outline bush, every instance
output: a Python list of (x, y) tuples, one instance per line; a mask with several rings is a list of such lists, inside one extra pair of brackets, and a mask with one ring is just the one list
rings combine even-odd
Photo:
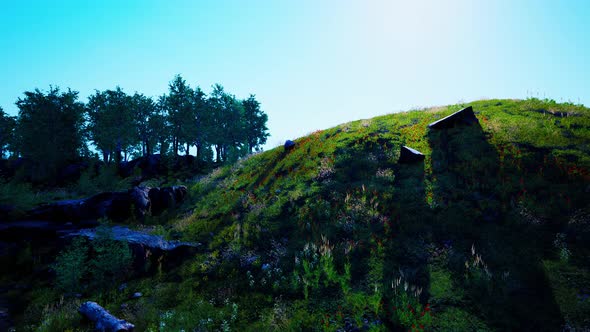
[(111, 228), (107, 223), (102, 223), (96, 230), (96, 237), (93, 243), (93, 257), (89, 263), (92, 276), (92, 283), (99, 288), (105, 288), (123, 279), (127, 274), (132, 262), (132, 257), (131, 252), (127, 244), (120, 241), (114, 240)]
[(57, 257), (54, 266), (56, 273), (56, 286), (65, 291), (71, 293), (77, 292), (81, 290), (81, 281), (88, 269), (87, 261), (88, 255), (88, 244), (85, 238), (81, 237), (76, 237), (69, 246), (64, 249)]
[(123, 279), (127, 274), (132, 262), (132, 257), (131, 252), (127, 244), (113, 239), (113, 235), (110, 227), (105, 222), (96, 229), (96, 239), (90, 244), (84, 237), (78, 237), (58, 255), (54, 264), (54, 268), (56, 272), (56, 284), (58, 288), (69, 293), (80, 292), (84, 287), (82, 280), (86, 279), (90, 280), (90, 285), (94, 288), (105, 289)]

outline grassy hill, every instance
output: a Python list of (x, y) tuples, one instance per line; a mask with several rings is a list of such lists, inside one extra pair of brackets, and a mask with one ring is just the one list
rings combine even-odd
[[(113, 293), (96, 295), (117, 315), (135, 323), (139, 330), (270, 330), (378, 331), (383, 330), (486, 331), (503, 330), (538, 331), (590, 327), (590, 108), (546, 100), (487, 100), (387, 115), (344, 124), (297, 139), (291, 151), (278, 147), (219, 169), (190, 185), (190, 200), (178, 216), (161, 228), (170, 236), (203, 243), (205, 249), (175, 269), (162, 269), (154, 276), (129, 281), (130, 289), (139, 289), (145, 296), (132, 302)], [(427, 125), (467, 106), (472, 106), (480, 124), (441, 130), (429, 129)], [(425, 154), (424, 162), (399, 165), (400, 146), (406, 145)], [(67, 309), (56, 309), (45, 315), (46, 319), (63, 315)]]

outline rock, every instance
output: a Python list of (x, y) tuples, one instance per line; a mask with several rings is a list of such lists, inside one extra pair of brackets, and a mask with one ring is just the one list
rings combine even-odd
[(136, 292), (130, 297), (133, 299), (137, 299), (142, 297), (142, 293), (140, 292)]
[(434, 122), (428, 125), (429, 128), (434, 129), (441, 129), (450, 128), (460, 124), (465, 125), (471, 125), (479, 122), (475, 115), (471, 106), (469, 106), (448, 116), (444, 118)]
[(146, 187), (135, 187), (130, 190), (130, 194), (135, 214), (139, 219), (143, 219), (146, 214), (150, 213), (151, 207), (151, 203), (149, 198), (149, 194), (150, 188)]
[(406, 146), (402, 146), (400, 152), (400, 156), (398, 162), (399, 163), (412, 163), (421, 162), (424, 160), (425, 156), (420, 152), (416, 150)]
[(291, 140), (286, 140), (285, 144), (284, 142), (284, 147), (285, 151), (289, 151), (292, 150), (295, 146), (295, 142)]
[[(83, 216), (82, 220), (87, 219), (92, 219), (107, 218), (114, 221), (122, 221), (131, 217), (132, 209), (132, 198), (129, 192), (104, 192), (91, 197), (83, 201), (82, 206)], [(76, 220), (81, 220), (76, 218), (72, 218)]]
[(28, 218), (35, 220), (50, 220), (64, 223), (76, 221), (96, 220), (105, 217), (115, 221), (122, 221), (131, 217), (133, 212), (138, 219), (142, 219), (148, 214), (157, 215), (169, 208), (175, 208), (183, 202), (189, 192), (185, 186), (174, 186), (172, 187), (156, 188), (136, 187), (124, 192), (105, 192), (90, 197), (86, 199), (66, 200), (43, 205), (28, 212)]
[(80, 314), (84, 316), (95, 323), (95, 329), (99, 331), (114, 332), (129, 331), (133, 331), (135, 326), (133, 324), (115, 317), (95, 302), (89, 301), (84, 303), (83, 303), (79, 309)]
[(141, 175), (143, 179), (151, 178), (160, 175), (166, 174), (168, 170), (167, 166), (163, 163), (162, 158), (160, 154), (152, 154), (152, 155), (140, 157), (136, 159), (126, 162), (121, 162), (119, 166), (119, 174), (124, 177), (130, 176), (134, 174), (134, 170), (136, 167), (141, 171)]
[[(130, 244), (135, 244), (144, 246), (153, 249), (159, 249), (163, 251), (170, 251), (182, 247), (197, 247), (201, 245), (198, 243), (185, 242), (172, 240), (165, 240), (162, 236), (154, 235), (145, 232), (133, 230), (122, 226), (112, 226), (111, 228), (113, 239), (126, 242)], [(96, 229), (82, 229), (70, 232), (66, 235), (67, 237), (78, 236), (84, 236), (90, 239), (94, 239), (96, 236)]]
[(176, 208), (187, 197), (188, 191), (185, 186), (172, 186), (174, 187), (156, 188), (151, 188), (148, 193), (149, 199), (151, 203), (151, 213), (154, 217), (160, 214), (165, 210), (171, 208)]

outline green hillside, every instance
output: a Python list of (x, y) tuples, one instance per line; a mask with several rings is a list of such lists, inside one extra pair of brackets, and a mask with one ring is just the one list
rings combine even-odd
[[(190, 198), (178, 215), (159, 229), (168, 236), (203, 243), (203, 249), (174, 269), (161, 269), (156, 275), (128, 281), (129, 289), (138, 289), (145, 295), (132, 303), (115, 292), (92, 295), (119, 317), (133, 322), (139, 330), (181, 331), (230, 330), (423, 331), (557, 331), (565, 327), (590, 328), (590, 108), (546, 100), (522, 100), (484, 100), (471, 103), (391, 114), (347, 123), (296, 139), (292, 151), (278, 147), (215, 170), (209, 175), (189, 185)], [(442, 130), (428, 129), (428, 124), (471, 105), (480, 124)], [(401, 146), (408, 146), (425, 154), (424, 162), (398, 164)], [(46, 314), (44, 319), (66, 319), (68, 309), (65, 305)]]

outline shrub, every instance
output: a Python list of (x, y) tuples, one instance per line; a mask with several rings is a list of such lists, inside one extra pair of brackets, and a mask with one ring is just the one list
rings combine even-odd
[(88, 269), (87, 261), (88, 255), (88, 244), (85, 238), (81, 237), (76, 237), (68, 247), (67, 247), (58, 255), (54, 264), (54, 268), (56, 272), (56, 283), (57, 287), (67, 292), (72, 293), (77, 292), (81, 290), (81, 281)]
[(392, 282), (393, 293), (393, 297), (391, 302), (393, 311), (393, 315), (392, 320), (394, 323), (412, 331), (422, 331), (429, 328), (432, 323), (432, 317), (430, 305), (428, 303), (423, 307), (419, 300), (422, 290), (421, 288), (411, 285), (401, 277), (400, 277)]
[(114, 240), (111, 227), (106, 223), (102, 223), (96, 230), (96, 237), (93, 243), (93, 256), (89, 263), (90, 272), (92, 275), (92, 283), (99, 288), (105, 288), (124, 278), (128, 272), (132, 262), (132, 257), (131, 252), (127, 244), (120, 241)]

